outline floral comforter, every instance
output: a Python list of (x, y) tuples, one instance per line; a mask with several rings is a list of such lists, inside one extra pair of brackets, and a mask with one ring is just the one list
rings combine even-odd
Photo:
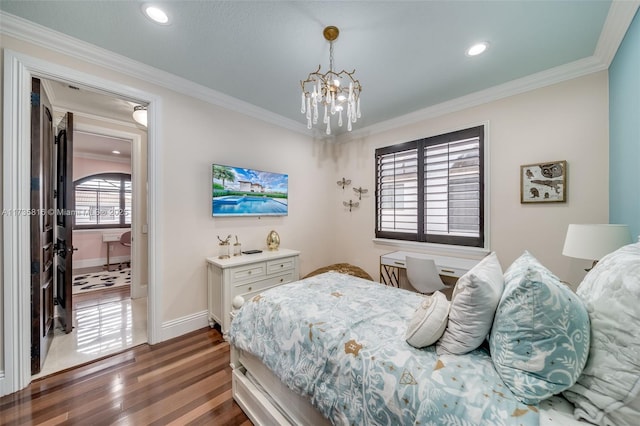
[(255, 355), (291, 389), (299, 394), (307, 396), (313, 405), (335, 425), (539, 425), (538, 409), (518, 402), (500, 379), (486, 350), (479, 349), (462, 356), (436, 354), (433, 346), (418, 350), (406, 343), (404, 336), (408, 322), (420, 303), (422, 295), (335, 272), (329, 272), (268, 290), (245, 303), (232, 322), (229, 333), (231, 344)]

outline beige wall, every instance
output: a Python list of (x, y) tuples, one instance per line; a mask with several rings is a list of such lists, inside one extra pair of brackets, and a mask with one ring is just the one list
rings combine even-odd
[[(490, 151), (490, 229), (491, 249), (496, 252), (505, 270), (525, 249), (529, 251), (554, 273), (575, 287), (581, 281), (590, 262), (564, 257), (561, 253), (568, 223), (608, 223), (608, 77), (605, 71), (522, 94), (346, 143), (340, 146), (339, 174), (351, 179), (355, 185), (369, 188), (369, 194), (350, 215), (338, 201), (334, 202), (334, 213), (338, 218), (335, 232), (337, 239), (335, 258), (357, 264), (375, 277), (379, 276), (378, 255), (401, 249), (373, 243), (375, 220), (375, 186), (374, 149), (488, 122)], [(568, 166), (567, 203), (520, 205), (519, 178), (519, 165), (566, 159)]]

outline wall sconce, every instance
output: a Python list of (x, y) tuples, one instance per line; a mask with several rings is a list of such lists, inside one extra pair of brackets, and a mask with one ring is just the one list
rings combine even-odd
[(138, 105), (134, 107), (133, 115), (133, 119), (138, 123), (144, 126), (145, 127), (147, 127), (147, 107), (142, 105)]

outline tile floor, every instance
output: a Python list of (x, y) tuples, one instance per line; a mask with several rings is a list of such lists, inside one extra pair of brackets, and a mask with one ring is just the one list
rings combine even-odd
[(94, 299), (94, 304), (89, 299), (77, 304), (74, 313), (74, 327), (73, 332), (66, 334), (56, 327), (55, 335), (41, 372), (36, 375), (32, 376), (33, 379), (46, 376), (56, 372), (106, 356), (143, 343), (147, 342), (147, 297), (137, 299), (111, 297), (113, 298), (103, 298)]

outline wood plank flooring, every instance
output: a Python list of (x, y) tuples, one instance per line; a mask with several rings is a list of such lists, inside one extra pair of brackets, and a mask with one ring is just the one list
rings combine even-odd
[(26, 389), (0, 398), (0, 425), (217, 425), (237, 425), (248, 426), (252, 424), (231, 396), (231, 369), (229, 365), (229, 344), (223, 340), (219, 330), (207, 328), (152, 346), (142, 345), (116, 355), (34, 381)]

